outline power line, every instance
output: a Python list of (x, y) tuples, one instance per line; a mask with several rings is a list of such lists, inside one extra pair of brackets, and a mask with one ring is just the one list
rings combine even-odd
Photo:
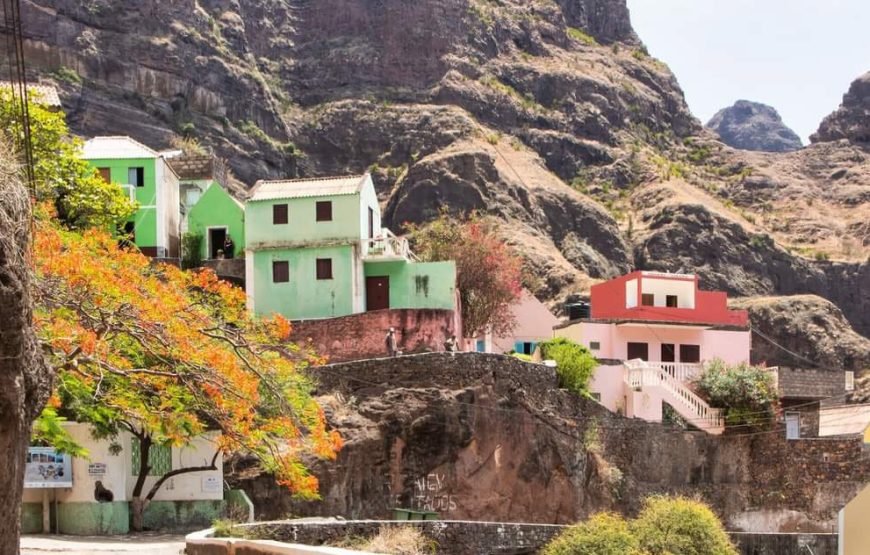
[(2, 31), (6, 38), (6, 55), (9, 67), (9, 79), (13, 104), (17, 106), (21, 127), (21, 152), (24, 158), (24, 168), (29, 188), (34, 194), (34, 164), (28, 100), (28, 93), (24, 52), (20, 0), (3, 0), (3, 24)]

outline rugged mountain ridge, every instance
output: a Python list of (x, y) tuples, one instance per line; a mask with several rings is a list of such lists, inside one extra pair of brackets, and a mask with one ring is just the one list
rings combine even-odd
[(810, 137), (812, 142), (828, 142), (844, 139), (858, 143), (870, 143), (870, 70), (852, 82), (848, 92), (844, 95), (842, 104), (836, 111), (824, 119), (816, 133)]
[(734, 104), (716, 113), (705, 126), (717, 134), (723, 142), (729, 146), (739, 149), (770, 152), (785, 152), (799, 149), (803, 146), (799, 136), (795, 132), (785, 125), (775, 108), (761, 103), (744, 100), (739, 100)]
[(226, 158), (238, 177), (247, 182), (266, 177), (372, 171), (390, 227), (427, 220), (442, 205), (458, 212), (476, 209), (501, 219), (507, 236), (540, 276), (537, 295), (556, 304), (565, 294), (585, 290), (593, 280), (611, 277), (635, 267), (668, 270), (698, 268), (705, 285), (741, 295), (815, 293), (834, 301), (858, 330), (870, 335), (870, 293), (862, 284), (868, 276), (870, 189), (869, 147), (846, 138), (783, 154), (736, 151), (717, 141), (691, 116), (675, 77), (662, 62), (649, 57), (631, 26), (625, 0), (353, 0), (211, 0), (172, 2), (150, 0), (124, 5), (106, 0), (24, 0), (27, 57), (38, 77), (58, 83), (73, 130), (83, 134), (124, 133), (160, 148), (182, 135), (194, 136)]

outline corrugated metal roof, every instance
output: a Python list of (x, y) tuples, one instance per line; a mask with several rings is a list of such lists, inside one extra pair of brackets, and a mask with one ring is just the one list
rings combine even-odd
[(154, 158), (159, 156), (157, 152), (127, 136), (101, 136), (87, 140), (84, 144), (82, 154), (82, 159), (125, 159)]
[(266, 181), (262, 180), (257, 182), (251, 192), (250, 201), (256, 201), (297, 198), (323, 196), (350, 195), (359, 193), (369, 175), (356, 175), (354, 176), (347, 176)]
[[(57, 90), (54, 86), (45, 84), (27, 84), (28, 95), (33, 102), (39, 104), (53, 108), (62, 106)], [(7, 89), (12, 87), (9, 81), (0, 81), (0, 88)]]

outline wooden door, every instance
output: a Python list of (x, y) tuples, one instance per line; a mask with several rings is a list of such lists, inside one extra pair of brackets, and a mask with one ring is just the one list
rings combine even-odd
[(366, 278), (366, 310), (370, 311), (388, 309), (390, 308), (389, 301), (389, 276), (370, 276)]
[(627, 360), (631, 360), (640, 359), (645, 361), (649, 360), (648, 343), (632, 342), (627, 343)]

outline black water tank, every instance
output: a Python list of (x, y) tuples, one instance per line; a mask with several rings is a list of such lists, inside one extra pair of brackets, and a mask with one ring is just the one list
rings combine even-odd
[(591, 317), (591, 304), (586, 302), (569, 303), (565, 305), (565, 310), (568, 316), (569, 320), (588, 319)]

